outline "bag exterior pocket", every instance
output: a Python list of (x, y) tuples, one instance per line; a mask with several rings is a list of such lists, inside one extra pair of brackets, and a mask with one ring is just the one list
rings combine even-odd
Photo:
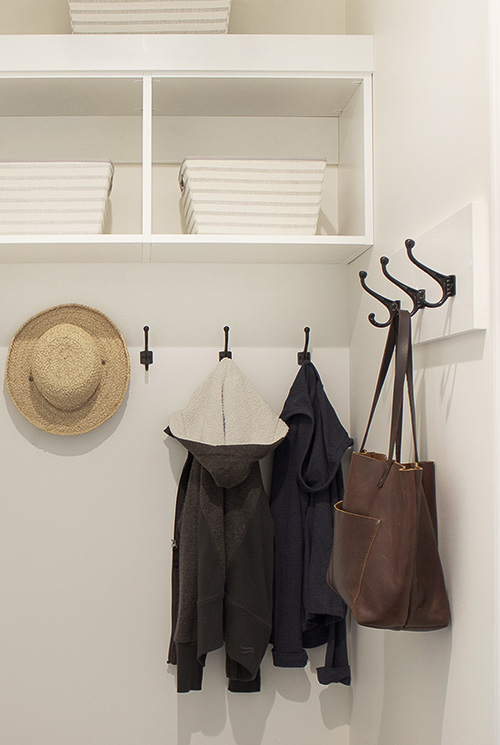
[[(334, 537), (333, 559), (330, 563), (327, 574), (327, 583), (340, 594), (349, 607), (354, 607), (362, 589), (363, 580), (368, 560), (381, 523), (380, 519), (348, 512), (343, 509), (343, 502), (339, 501), (335, 506)], [(335, 567), (341, 566), (345, 568), (342, 572), (335, 574)]]

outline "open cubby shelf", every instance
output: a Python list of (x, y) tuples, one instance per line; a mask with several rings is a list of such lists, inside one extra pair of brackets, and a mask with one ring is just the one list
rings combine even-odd
[[(38, 262), (53, 261), (347, 263), (359, 255), (373, 243), (372, 130), (372, 83), (373, 53), (371, 36), (235, 36), (55, 36), (0, 36), (0, 160), (111, 160), (115, 167), (109, 225), (105, 235), (0, 235), (0, 262)], [(178, 170), (185, 157), (327, 158), (317, 235), (190, 235), (183, 232), (179, 201)]]

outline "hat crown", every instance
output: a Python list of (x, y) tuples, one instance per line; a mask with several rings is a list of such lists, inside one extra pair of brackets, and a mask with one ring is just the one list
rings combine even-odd
[(37, 339), (34, 347), (31, 368), (31, 377), (38, 390), (47, 401), (62, 411), (71, 411), (79, 408), (89, 400), (96, 391), (102, 376), (102, 362), (97, 345), (93, 337), (81, 327), (68, 323), (61, 323), (50, 328)]
[(65, 304), (49, 308), (29, 318), (14, 334), (9, 347), (5, 370), (5, 382), (12, 401), (22, 415), (38, 428), (56, 435), (74, 435), (86, 433), (103, 423), (113, 415), (124, 399), (129, 383), (130, 368), (128, 350), (121, 332), (108, 317), (96, 309), (80, 304)]

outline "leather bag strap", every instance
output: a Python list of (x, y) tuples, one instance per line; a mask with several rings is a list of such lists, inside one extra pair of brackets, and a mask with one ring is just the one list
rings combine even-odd
[[(408, 351), (406, 375), (411, 422), (412, 434), (415, 456), (415, 461), (418, 462), (418, 450), (416, 434), (416, 422), (414, 392), (412, 348), (411, 331), (411, 319), (407, 329), (408, 337)], [(399, 420), (395, 446), (396, 452), (396, 461), (401, 462), (402, 421), (403, 419), (403, 408), (401, 408), (401, 414)]]
[(396, 345), (399, 317), (396, 313), (392, 319), (388, 332), (376, 386), (369, 416), (362, 442), (360, 447), (360, 451), (364, 451), (369, 431), (380, 395), (386, 378)]
[(391, 417), (391, 425), (386, 467), (380, 480), (378, 486), (382, 486), (386, 479), (393, 461), (394, 454), (396, 450), (396, 456), (399, 462), (401, 458), (402, 421), (403, 413), (404, 385), (406, 379), (408, 395), (413, 443), (415, 454), (415, 461), (418, 462), (418, 451), (416, 435), (416, 421), (414, 395), (412, 350), (411, 333), (411, 319), (408, 311), (399, 311), (398, 331), (396, 341), (395, 366), (393, 394)]
[(408, 329), (409, 340), (408, 347), (408, 357), (406, 378), (407, 382), (408, 396), (410, 412), (411, 423), (413, 444), (414, 448), (415, 462), (419, 463), (416, 429), (416, 412), (414, 390), (413, 367), (412, 339), (411, 334), (411, 320), (410, 318)]
[(409, 402), (413, 443), (415, 454), (415, 461), (418, 462), (418, 452), (416, 434), (416, 421), (414, 395), (411, 329), (411, 319), (408, 311), (400, 310), (393, 318), (388, 332), (369, 417), (361, 445), (360, 450), (364, 450), (372, 421), (391, 362), (393, 356), (395, 356), (395, 366), (389, 444), (387, 459), (387, 465), (379, 485), (383, 484), (386, 478), (395, 453), (397, 460), (401, 462), (401, 451), (404, 387), (405, 379), (407, 383), (408, 397)]
[[(404, 383), (407, 382), (413, 440), (413, 444), (417, 452), (417, 446), (415, 430), (415, 397), (413, 385), (413, 360), (411, 344), (411, 321), (409, 311), (400, 311), (400, 315), (396, 343), (396, 358), (394, 378), (394, 386), (392, 403), (391, 432), (389, 443), (388, 460), (392, 460), (395, 450), (401, 450), (401, 440), (403, 409)], [(414, 460), (419, 460), (416, 452)]]
[(404, 391), (404, 384), (407, 373), (410, 336), (410, 320), (408, 311), (400, 311), (399, 316), (398, 331), (396, 341), (395, 365), (391, 421), (389, 444), (387, 459), (389, 462), (393, 459), (397, 441), (399, 450), (402, 432), (402, 410)]

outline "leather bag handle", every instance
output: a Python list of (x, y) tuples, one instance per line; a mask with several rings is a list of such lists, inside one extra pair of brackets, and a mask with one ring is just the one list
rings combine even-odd
[[(411, 313), (409, 313), (409, 320), (407, 332), (408, 336), (407, 359), (406, 377), (408, 390), (408, 396), (411, 420), (412, 434), (415, 456), (415, 461), (418, 462), (418, 450), (416, 434), (416, 419), (414, 393), (413, 368), (412, 343), (411, 336)], [(403, 409), (401, 407), (401, 412), (399, 420), (395, 446), (396, 452), (396, 461), (401, 462), (402, 421), (403, 417), (402, 414)]]
[(418, 452), (415, 429), (415, 412), (413, 378), (413, 370), (410, 315), (408, 311), (400, 311), (400, 317), (398, 325), (398, 334), (396, 342), (395, 379), (394, 381), (393, 402), (391, 421), (391, 431), (388, 456), (389, 461), (393, 457), (394, 449), (401, 450), (401, 435), (402, 409), (404, 394), (404, 383), (406, 378), (411, 419), (413, 441), (415, 452), (415, 460), (418, 460)]
[(416, 434), (416, 421), (414, 395), (412, 346), (411, 337), (411, 319), (408, 311), (399, 311), (398, 330), (396, 342), (395, 367), (390, 436), (386, 467), (378, 485), (379, 487), (383, 486), (392, 464), (395, 450), (397, 459), (401, 460), (401, 447), (404, 389), (404, 384), (406, 379), (407, 386), (415, 460), (418, 463), (418, 450)]
[(401, 461), (401, 451), (404, 385), (406, 379), (408, 394), (415, 459), (418, 463), (418, 453), (415, 424), (416, 420), (415, 412), (411, 331), (411, 321), (409, 312), (401, 309), (393, 318), (389, 328), (369, 417), (360, 450), (364, 450), (372, 421), (389, 368), (393, 356), (395, 356), (395, 367), (391, 417), (391, 424), (386, 468), (380, 481), (379, 486), (383, 485), (390, 469), (395, 451), (397, 460)]
[(396, 344), (399, 316), (397, 312), (393, 317), (389, 328), (378, 377), (370, 412), (362, 442), (360, 447), (360, 451), (364, 451), (368, 435), (375, 411), (389, 368)]

